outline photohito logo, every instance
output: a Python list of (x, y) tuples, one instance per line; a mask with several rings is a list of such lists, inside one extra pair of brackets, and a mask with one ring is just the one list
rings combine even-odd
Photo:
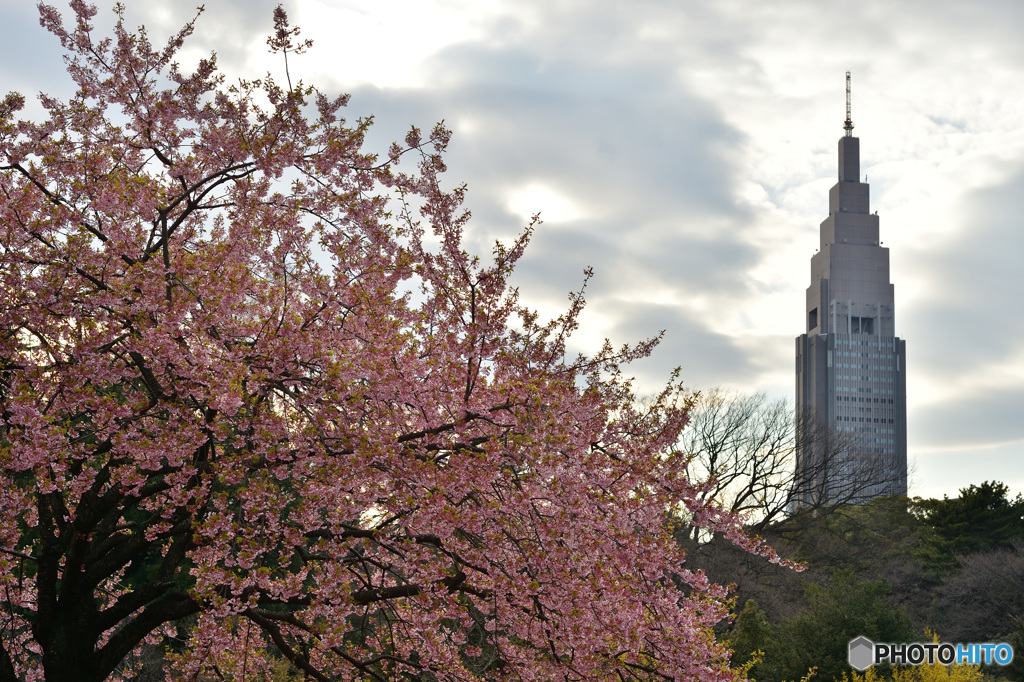
[(849, 665), (860, 672), (875, 664), (886, 662), (895, 665), (915, 665), (940, 663), (944, 665), (959, 664), (987, 664), (1008, 665), (1013, 659), (1013, 648), (1007, 643), (957, 644), (936, 642), (897, 644), (875, 643), (865, 637), (861, 636), (849, 642), (848, 657)]

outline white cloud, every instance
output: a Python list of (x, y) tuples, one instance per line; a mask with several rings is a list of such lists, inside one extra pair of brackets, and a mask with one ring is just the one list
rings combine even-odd
[(584, 209), (575, 201), (551, 186), (541, 183), (532, 182), (528, 184), (510, 189), (507, 193), (505, 207), (524, 222), (529, 222), (532, 216), (539, 213), (544, 223), (557, 223), (574, 221), (586, 217)]
[[(596, 268), (581, 348), (591, 348), (606, 335), (618, 344), (667, 330), (657, 354), (635, 368), (641, 388), (656, 390), (675, 364), (694, 387), (718, 384), (791, 396), (793, 338), (802, 328), (804, 291), (836, 167), (836, 145), (844, 113), (843, 72), (853, 72), (853, 117), (885, 245), (890, 247), (899, 334), (908, 341), (911, 405), (910, 453), (919, 453), (918, 488), (933, 496), (984, 478), (971, 462), (984, 457), (986, 478), (1019, 469), (1024, 446), (1018, 424), (1024, 404), (1024, 329), (1015, 312), (1024, 283), (1019, 218), (1024, 204), (1024, 43), (1019, 38), (1024, 6), (1014, 0), (912, 2), (904, 0), (833, 4), (745, 0), (611, 3), (544, 0), (292, 0), (284, 6), (316, 46), (293, 63), (293, 73), (331, 89), (353, 91), (352, 113), (379, 115), (371, 143), (381, 148), (413, 124), (425, 127), (444, 117), (456, 130), (449, 161), (453, 182), (468, 181), (474, 224), (467, 241), (485, 255), (495, 237), (508, 237), (538, 210), (545, 218), (516, 277), (526, 301), (546, 311), (564, 310), (566, 292), (578, 287), (584, 267)], [(223, 68), (233, 75), (281, 70), (263, 45), (275, 0), (222, 0), (209, 6), (197, 29), (195, 55), (216, 48)], [(0, 66), (8, 82), (22, 90), (60, 90), (56, 42), (38, 30), (32, 13), (10, 3), (0, 9)], [(136, 3), (128, 9), (164, 33), (193, 14), (193, 0), (172, 0), (169, 10)], [(942, 455), (935, 449), (941, 441), (963, 449)]]

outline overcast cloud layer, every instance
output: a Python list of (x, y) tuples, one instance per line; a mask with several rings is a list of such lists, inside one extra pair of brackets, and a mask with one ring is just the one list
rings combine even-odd
[[(351, 116), (376, 114), (375, 145), (401, 138), (410, 124), (428, 127), (441, 118), (456, 131), (449, 163), (451, 182), (468, 181), (474, 222), (470, 245), (486, 255), (495, 238), (509, 238), (538, 210), (544, 219), (516, 279), (526, 301), (549, 315), (560, 312), (589, 265), (595, 269), (577, 350), (593, 349), (606, 337), (619, 344), (666, 332), (654, 356), (632, 367), (641, 390), (657, 391), (676, 365), (695, 390), (719, 385), (792, 398), (794, 339), (802, 330), (810, 258), (818, 244), (818, 225), (827, 215), (827, 191), (836, 179), (836, 143), (843, 131), (845, 70), (853, 73), (853, 118), (885, 245), (890, 246), (899, 335), (907, 340), (911, 495), (956, 495), (959, 487), (995, 478), (1024, 491), (1024, 318), (1021, 314), (1024, 195), (1024, 5), (1014, 0), (847, 3), (635, 0), (624, 2), (528, 0), (289, 0), (284, 7), (316, 46), (292, 62), (292, 72), (330, 92), (351, 92)], [(275, 1), (208, 0), (188, 57), (216, 49), (222, 69), (231, 77), (283, 72), (264, 47)], [(56, 41), (39, 29), (32, 3), (6, 3), (0, 10), (0, 89), (61, 94), (67, 91)], [(128, 23), (146, 23), (153, 38), (166, 36), (194, 14), (194, 0), (166, 2), (163, 8), (128, 0)], [(101, 3), (100, 27), (111, 23), (108, 3)]]

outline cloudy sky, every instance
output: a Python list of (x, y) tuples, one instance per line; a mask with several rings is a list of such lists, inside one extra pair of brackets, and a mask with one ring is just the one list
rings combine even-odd
[[(836, 150), (845, 114), (844, 73), (853, 73), (853, 119), (885, 246), (890, 247), (899, 336), (907, 340), (911, 495), (955, 496), (960, 486), (995, 479), (1024, 492), (1024, 266), (1024, 40), (1024, 5), (1016, 0), (896, 0), (852, 2), (717, 0), (287, 0), (283, 6), (316, 46), (292, 62), (292, 74), (328, 92), (351, 92), (350, 116), (374, 114), (377, 122), (371, 142), (382, 150), (414, 123), (425, 128), (442, 119), (455, 131), (449, 162), (451, 182), (468, 182), (474, 223), (469, 245), (485, 255), (496, 238), (509, 238), (538, 210), (544, 221), (517, 276), (524, 300), (546, 313), (558, 314), (588, 265), (595, 269), (578, 350), (592, 349), (607, 337), (618, 344), (666, 332), (654, 356), (631, 367), (641, 390), (658, 390), (676, 365), (693, 389), (721, 386), (793, 398), (795, 336), (803, 330), (804, 293), (830, 186), (837, 180)], [(208, 0), (186, 58), (214, 50), (229, 77), (284, 74), (264, 46), (276, 0)], [(0, 91), (67, 93), (58, 44), (39, 28), (33, 2), (0, 2)], [(146, 23), (153, 38), (165, 36), (193, 15), (197, 0), (126, 1), (129, 24)], [(101, 2), (101, 25), (110, 25), (109, 2)]]

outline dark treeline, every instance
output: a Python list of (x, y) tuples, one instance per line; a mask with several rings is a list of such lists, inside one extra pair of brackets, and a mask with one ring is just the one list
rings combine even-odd
[(735, 585), (736, 618), (722, 630), (735, 651), (734, 664), (748, 663), (757, 650), (762, 657), (747, 673), (756, 682), (800, 680), (814, 666), (817, 680), (833, 680), (850, 671), (846, 658), (848, 641), (861, 634), (876, 642), (930, 641), (933, 632), (946, 642), (1011, 642), (1017, 655), (1012, 666), (985, 668), (986, 679), (1024, 681), (1024, 498), (1010, 498), (1004, 483), (987, 482), (962, 489), (959, 497), (939, 499), (880, 498), (863, 505), (849, 505), (762, 528), (761, 534), (784, 555), (807, 563), (807, 570), (801, 574), (754, 560), (719, 538), (701, 544), (689, 539), (690, 561), (713, 579)]

